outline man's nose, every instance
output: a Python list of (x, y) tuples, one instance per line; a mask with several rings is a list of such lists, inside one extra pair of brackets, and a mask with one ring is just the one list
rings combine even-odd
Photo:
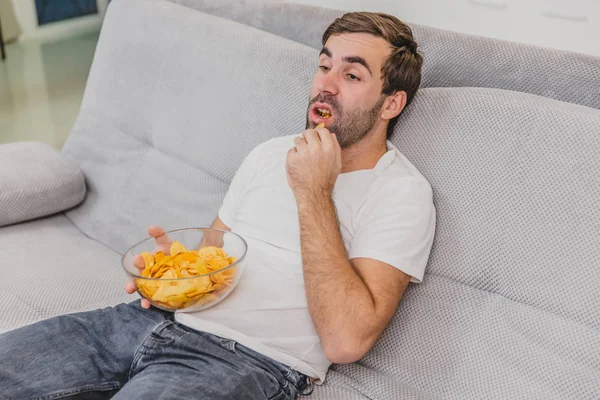
[(319, 78), (318, 85), (318, 89), (320, 93), (325, 93), (333, 95), (337, 95), (339, 90), (339, 83), (338, 78), (334, 72), (333, 74), (330, 70), (329, 73), (325, 74)]

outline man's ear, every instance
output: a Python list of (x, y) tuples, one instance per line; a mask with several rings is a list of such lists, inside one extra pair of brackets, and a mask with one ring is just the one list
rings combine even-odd
[(385, 102), (384, 100), (383, 110), (380, 117), (386, 120), (390, 120), (394, 118), (400, 114), (406, 105), (407, 96), (405, 91), (398, 91), (386, 97)]

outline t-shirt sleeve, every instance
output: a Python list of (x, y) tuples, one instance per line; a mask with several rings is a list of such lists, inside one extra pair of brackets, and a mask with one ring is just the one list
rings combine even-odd
[(436, 213), (430, 185), (426, 181), (418, 180), (405, 180), (399, 179), (384, 185), (370, 195), (362, 206), (357, 216), (357, 227), (356, 232), (350, 244), (349, 258), (371, 258), (388, 264), (411, 276), (411, 281), (418, 283), (422, 281), (433, 241), (435, 230)]
[(236, 172), (218, 213), (218, 216), (224, 224), (231, 228), (235, 222), (235, 217), (253, 178), (257, 175), (260, 148), (260, 144), (252, 150), (246, 157)]

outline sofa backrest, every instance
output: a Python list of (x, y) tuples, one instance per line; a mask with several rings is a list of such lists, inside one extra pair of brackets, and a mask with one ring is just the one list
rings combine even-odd
[(597, 292), (600, 281), (600, 146), (600, 111), (532, 95), (495, 89), (475, 88), (428, 88), (420, 93), (414, 108), (407, 110), (393, 141), (429, 180), (434, 190), (439, 219), (436, 232), (436, 243), (428, 267), (428, 272), (570, 319), (592, 328), (600, 328), (600, 297)]
[[(422, 87), (482, 87), (503, 89), (533, 94), (600, 109), (600, 58), (587, 55), (498, 40), (443, 30), (416, 24), (410, 24), (424, 58)], [(322, 33), (333, 20), (342, 15), (343, 11), (320, 7), (276, 0), (255, 0), (249, 1), (227, 0), (168, 0), (203, 12), (237, 21), (298, 42), (320, 50)]]
[(269, 138), (301, 132), (304, 128), (310, 83), (318, 61), (317, 52), (312, 48), (251, 27), (159, 0), (116, 0), (111, 3), (106, 16), (78, 118), (64, 148), (64, 154), (75, 160), (85, 171), (88, 187), (87, 199), (81, 207), (69, 213), (70, 218), (88, 234), (121, 252), (144, 235), (148, 225), (161, 224), (168, 228), (187, 226), (206, 226), (212, 222), (238, 165), (253, 147)]

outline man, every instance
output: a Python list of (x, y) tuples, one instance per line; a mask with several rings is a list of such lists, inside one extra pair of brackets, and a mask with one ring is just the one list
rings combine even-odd
[[(419, 86), (422, 61), (409, 28), (391, 15), (367, 13), (349, 13), (335, 20), (324, 33), (319, 66), (312, 84), (305, 131), (300, 135), (278, 137), (256, 147), (246, 158), (234, 178), (212, 227), (236, 232), (248, 240), (247, 268), (238, 286), (226, 300), (203, 312), (170, 314), (150, 307), (146, 300), (100, 310), (57, 317), (0, 335), (0, 398), (120, 398), (290, 399), (311, 392), (312, 381), (322, 382), (331, 363), (351, 363), (363, 357), (376, 342), (391, 319), (410, 280), (421, 281), (434, 235), (435, 213), (430, 186), (412, 164), (387, 140), (399, 115), (414, 96)], [(171, 243), (161, 227), (150, 227), (149, 233), (161, 248)], [(136, 288), (129, 282), (125, 289), (132, 294)]]

